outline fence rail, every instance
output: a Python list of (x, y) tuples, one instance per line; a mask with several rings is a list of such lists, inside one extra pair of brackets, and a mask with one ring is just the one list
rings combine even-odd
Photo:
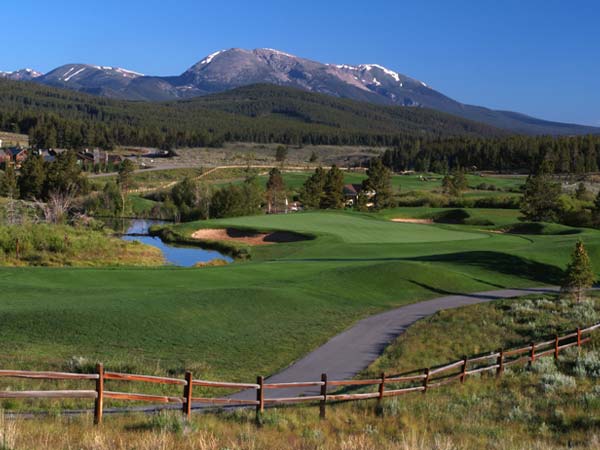
[[(0, 370), (0, 378), (21, 378), (26, 379), (95, 381), (95, 388), (86, 390), (0, 391), (0, 399), (94, 399), (94, 424), (101, 424), (103, 416), (104, 399), (180, 404), (185, 415), (190, 417), (193, 403), (213, 405), (255, 406), (258, 417), (264, 410), (265, 405), (273, 405), (304, 402), (319, 402), (320, 416), (325, 418), (327, 402), (378, 399), (379, 405), (384, 398), (418, 392), (426, 393), (428, 389), (432, 389), (456, 382), (464, 383), (470, 375), (492, 371), (499, 377), (505, 368), (517, 364), (526, 363), (531, 364), (538, 358), (552, 356), (557, 360), (561, 350), (575, 346), (580, 347), (591, 340), (590, 334), (600, 328), (600, 322), (589, 327), (539, 343), (532, 343), (524, 347), (498, 351), (461, 359), (447, 364), (406, 374), (388, 375), (382, 373), (379, 378), (352, 380), (328, 380), (327, 375), (322, 373), (321, 380), (275, 383), (265, 383), (264, 377), (259, 376), (256, 383), (241, 383), (193, 379), (191, 371), (185, 372), (185, 379), (104, 371), (103, 364), (96, 365), (96, 373), (87, 374), (45, 371)], [(140, 382), (183, 387), (182, 396), (173, 396), (104, 390), (105, 381)], [(194, 397), (192, 389), (198, 387), (256, 391), (256, 400), (230, 398)], [(305, 387), (320, 388), (320, 395), (288, 397), (265, 398), (265, 391)], [(357, 393), (339, 393), (339, 387), (377, 386), (377, 392)], [(330, 388), (334, 388), (334, 393), (329, 393)]]

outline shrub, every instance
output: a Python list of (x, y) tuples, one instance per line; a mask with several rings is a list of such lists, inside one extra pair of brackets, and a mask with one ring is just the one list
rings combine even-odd
[(555, 373), (547, 373), (542, 376), (540, 381), (542, 390), (546, 392), (553, 392), (557, 390), (572, 389), (576, 388), (576, 382), (574, 378), (570, 376), (557, 372)]
[(579, 356), (576, 361), (574, 369), (574, 374), (579, 377), (584, 378), (582, 377), (600, 378), (600, 353), (595, 351), (591, 351)]
[(556, 364), (552, 358), (542, 358), (536, 360), (531, 367), (532, 371), (539, 374), (555, 374), (558, 370)]

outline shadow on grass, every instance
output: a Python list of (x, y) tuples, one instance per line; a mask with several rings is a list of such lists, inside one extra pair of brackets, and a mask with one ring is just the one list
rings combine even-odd
[(499, 252), (487, 251), (471, 251), (446, 254), (424, 256), (407, 259), (414, 261), (431, 262), (454, 263), (458, 265), (477, 267), (483, 269), (502, 273), (545, 283), (554, 284), (561, 282), (563, 271), (559, 268), (555, 266)]

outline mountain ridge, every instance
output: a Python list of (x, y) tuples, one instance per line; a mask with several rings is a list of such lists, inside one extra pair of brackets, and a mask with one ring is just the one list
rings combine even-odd
[(296, 56), (274, 49), (264, 48), (249, 50), (238, 48), (232, 48), (211, 53), (179, 75), (162, 77), (144, 75), (126, 69), (85, 64), (69, 64), (61, 66), (45, 74), (21, 79), (48, 85), (117, 99), (147, 101), (163, 101), (187, 99), (223, 92), (240, 87), (264, 83), (296, 88), (311, 92), (383, 105), (425, 107), (520, 134), (555, 135), (600, 134), (600, 128), (588, 126), (548, 121), (510, 111), (493, 110), (488, 108), (461, 103), (433, 89), (424, 82), (377, 64), (327, 64)]

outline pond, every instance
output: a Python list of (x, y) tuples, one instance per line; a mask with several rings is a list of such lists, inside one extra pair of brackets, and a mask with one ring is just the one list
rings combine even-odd
[(136, 219), (131, 221), (122, 239), (128, 241), (136, 241), (153, 246), (161, 250), (168, 264), (184, 267), (191, 267), (198, 263), (206, 263), (216, 259), (221, 259), (232, 263), (234, 259), (214, 250), (208, 250), (197, 247), (187, 247), (164, 243), (159, 237), (148, 236), (148, 231), (151, 226), (166, 223), (161, 221)]

